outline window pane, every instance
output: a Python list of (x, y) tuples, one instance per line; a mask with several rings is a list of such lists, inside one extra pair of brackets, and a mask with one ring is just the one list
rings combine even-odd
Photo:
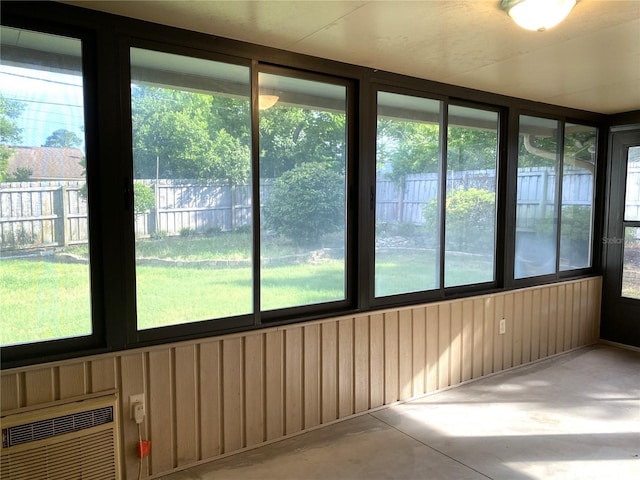
[(493, 281), (494, 277), (495, 226), (496, 214), (496, 175), (498, 132), (498, 113), (456, 106), (450, 106), (448, 115), (446, 205), (445, 222), (445, 287)]
[(520, 116), (520, 126), (518, 160), (516, 227), (515, 278), (521, 278), (556, 273), (556, 222), (556, 179), (559, 160), (558, 147), (558, 121), (525, 116)]
[(0, 247), (0, 317), (2, 321), (0, 344), (9, 345), (88, 335), (92, 334), (88, 237), (88, 225), (81, 46), (79, 40), (11, 28), (1, 27), (2, 54), (0, 68)]
[(628, 154), (625, 205), (624, 219), (627, 221), (640, 221), (640, 146), (629, 147)]
[(578, 268), (585, 268), (591, 266), (592, 227), (596, 154), (597, 128), (571, 124), (565, 124), (562, 188), (562, 201), (560, 237), (560, 270), (568, 270)]
[(142, 329), (252, 313), (252, 243), (249, 69), (245, 67), (133, 48), (131, 52), (134, 195), (137, 314), (138, 328)]
[(439, 210), (438, 201), (439, 179), (439, 127), (440, 105), (439, 101), (383, 92), (378, 92), (376, 171), (375, 285), (376, 297), (435, 289), (439, 287)]
[(342, 300), (346, 299), (346, 268), (345, 253), (346, 231), (346, 87), (261, 73), (259, 77), (260, 131), (261, 227), (261, 309), (268, 310)]
[(622, 296), (630, 298), (640, 299), (640, 227), (625, 227), (624, 250), (622, 286)]

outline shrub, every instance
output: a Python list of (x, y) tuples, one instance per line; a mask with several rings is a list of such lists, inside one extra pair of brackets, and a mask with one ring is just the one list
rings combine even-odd
[[(447, 195), (446, 202), (446, 227), (445, 236), (447, 249), (463, 251), (471, 253), (493, 253), (494, 245), (495, 195), (492, 191), (474, 188), (465, 189), (459, 188)], [(424, 206), (423, 211), (427, 227), (433, 236), (437, 237), (438, 225), (437, 200), (433, 200)]]
[(139, 182), (134, 182), (134, 212), (137, 214), (143, 214), (155, 209), (155, 197), (154, 190), (150, 187)]
[(344, 214), (345, 185), (343, 177), (332, 169), (325, 163), (302, 163), (285, 173), (276, 180), (264, 207), (264, 218), (267, 228), (278, 234), (288, 238), (298, 245), (311, 245), (317, 242), (322, 235), (338, 231), (344, 228)]

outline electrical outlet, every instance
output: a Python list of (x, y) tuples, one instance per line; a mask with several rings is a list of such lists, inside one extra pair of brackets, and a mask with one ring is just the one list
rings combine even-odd
[(134, 405), (140, 403), (138, 404), (142, 404), (142, 408), (144, 413), (146, 414), (145, 402), (145, 398), (144, 394), (137, 394), (135, 395), (130, 395), (129, 400), (130, 415), (130, 419), (135, 420), (134, 409)]
[(502, 335), (506, 333), (506, 321), (505, 319), (501, 319), (499, 323), (499, 333)]

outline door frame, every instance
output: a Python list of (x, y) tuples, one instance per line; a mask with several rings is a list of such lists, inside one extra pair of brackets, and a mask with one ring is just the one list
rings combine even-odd
[(603, 291), (601, 325), (600, 335), (602, 339), (633, 346), (640, 347), (640, 300), (621, 296), (624, 237), (625, 223), (629, 226), (640, 226), (640, 221), (636, 222), (624, 222), (624, 213), (628, 149), (633, 146), (640, 146), (640, 124), (611, 129), (609, 135), (609, 143), (607, 169), (606, 206), (602, 243)]

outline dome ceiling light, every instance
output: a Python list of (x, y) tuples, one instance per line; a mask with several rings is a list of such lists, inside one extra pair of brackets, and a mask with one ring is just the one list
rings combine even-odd
[(576, 0), (501, 0), (500, 7), (509, 14), (516, 24), (525, 29), (535, 31), (544, 31), (555, 26), (565, 19), (576, 3)]

